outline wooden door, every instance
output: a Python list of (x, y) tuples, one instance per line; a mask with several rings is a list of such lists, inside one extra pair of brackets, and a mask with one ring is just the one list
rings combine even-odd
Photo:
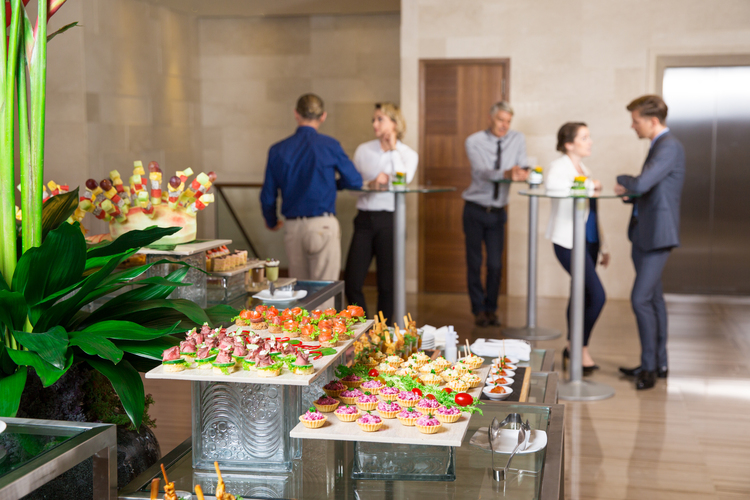
[[(508, 76), (509, 60), (420, 60), (420, 179), (422, 184), (456, 186), (456, 192), (424, 195), (420, 197), (419, 212), (420, 240), (419, 244), (420, 290), (430, 292), (467, 292), (465, 250), (462, 217), (464, 202), (460, 196), (471, 182), (471, 170), (464, 146), (465, 139), (473, 133), (488, 128), (489, 109), (494, 102), (508, 99)], [(504, 248), (501, 293), (505, 293), (506, 253)]]

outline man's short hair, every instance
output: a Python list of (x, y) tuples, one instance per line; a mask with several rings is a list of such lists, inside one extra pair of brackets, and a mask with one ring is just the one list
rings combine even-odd
[(627, 110), (632, 112), (637, 110), (642, 117), (656, 117), (663, 126), (667, 117), (668, 107), (662, 98), (657, 95), (644, 95), (634, 100), (627, 106)]
[(310, 93), (301, 96), (298, 100), (296, 106), (296, 111), (300, 116), (302, 118), (306, 120), (319, 120), (325, 111), (323, 100), (315, 94)]
[(490, 116), (495, 116), (499, 111), (503, 111), (509, 113), (510, 115), (514, 115), (513, 109), (508, 102), (504, 101), (499, 101), (492, 105), (490, 109)]

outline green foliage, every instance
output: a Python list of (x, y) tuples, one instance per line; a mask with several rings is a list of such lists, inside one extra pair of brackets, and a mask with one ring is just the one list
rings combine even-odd
[[(86, 405), (90, 413), (87, 418), (92, 421), (98, 421), (123, 426), (127, 425), (130, 430), (137, 430), (133, 425), (124, 408), (120, 400), (108, 379), (98, 372), (92, 372), (92, 375), (85, 388), (87, 396)], [(148, 413), (149, 407), (155, 402), (150, 394), (146, 394), (144, 404), (144, 410), (142, 424), (151, 428), (156, 428), (156, 422)]]
[(387, 383), (402, 390), (409, 391), (416, 388), (422, 391), (423, 396), (430, 394), (434, 395), (437, 401), (442, 405), (449, 407), (457, 407), (464, 412), (483, 414), (481, 409), (476, 406), (484, 404), (475, 397), (473, 404), (468, 406), (462, 407), (455, 403), (455, 398), (456, 392), (448, 393), (434, 386), (428, 386), (420, 383), (408, 376), (388, 375), (380, 375)]
[[(144, 387), (137, 369), (147, 369), (158, 363), (164, 349), (179, 343), (172, 335), (180, 329), (207, 323), (213, 325), (238, 313), (232, 307), (224, 306), (204, 310), (189, 300), (167, 298), (177, 287), (188, 285), (183, 282), (189, 268), (188, 264), (169, 262), (179, 267), (167, 276), (141, 279), (153, 263), (122, 271), (115, 271), (118, 264), (141, 247), (179, 230), (179, 228), (154, 228), (126, 233), (113, 242), (88, 248), (78, 225), (59, 222), (68, 210), (62, 201), (55, 209), (57, 215), (48, 214), (45, 224), (54, 225), (41, 245), (26, 251), (19, 260), (9, 288), (0, 285), (0, 333), (5, 332), (6, 337), (0, 345), (0, 416), (11, 416), (17, 411), (26, 374), (26, 367), (33, 367), (45, 387), (52, 385), (75, 363), (85, 362), (108, 379), (122, 404), (123, 414), (136, 428), (140, 426), (144, 416)], [(115, 296), (91, 311), (93, 301), (129, 285), (130, 290)]]

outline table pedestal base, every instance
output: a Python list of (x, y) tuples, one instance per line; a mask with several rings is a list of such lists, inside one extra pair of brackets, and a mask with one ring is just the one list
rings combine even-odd
[(524, 326), (526, 327), (516, 327), (506, 328), (501, 331), (502, 335), (508, 338), (520, 339), (530, 341), (540, 341), (553, 340), (558, 338), (561, 336), (561, 332), (551, 329), (545, 328)]
[(360, 442), (354, 442), (354, 460), (352, 466), (352, 479), (362, 479), (404, 481), (455, 481), (456, 475), (454, 447), (432, 446), (423, 446), (400, 444)]
[(584, 380), (578, 381), (570, 381), (562, 383), (558, 388), (558, 396), (560, 400), (575, 401), (593, 401), (606, 399), (614, 396), (615, 390), (608, 385), (596, 382)]

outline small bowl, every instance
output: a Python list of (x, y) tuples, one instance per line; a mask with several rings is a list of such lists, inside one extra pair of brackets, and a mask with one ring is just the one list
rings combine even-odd
[[(493, 386), (498, 385), (502, 386), (507, 387), (511, 386), (514, 382), (514, 379), (509, 377), (488, 377), (486, 381), (486, 386)], [(499, 383), (497, 384), (493, 382), (498, 378), (504, 378), (507, 382), (502, 384)]]
[[(505, 357), (508, 359), (508, 364), (517, 365), (519, 361), (517, 358), (513, 358), (508, 356)], [(495, 358), (492, 360), (492, 364), (499, 365), (500, 363), (500, 358), (498, 357), (499, 358)]]
[(502, 394), (492, 393), (489, 391), (493, 388), (490, 386), (485, 386), (482, 391), (487, 397), (493, 400), (503, 400), (509, 397), (509, 395), (514, 391), (509, 387), (504, 387), (506, 392)]
[[(507, 371), (513, 371), (517, 370), (517, 366), (512, 364), (507, 364), (503, 369)], [(502, 369), (498, 366), (500, 365), (493, 364), (490, 371), (495, 370), (497, 370)]]
[(514, 377), (516, 373), (514, 370), (504, 369), (505, 375), (501, 375), (495, 374), (491, 370), (488, 375), (488, 377), (500, 376), (507, 377)]

